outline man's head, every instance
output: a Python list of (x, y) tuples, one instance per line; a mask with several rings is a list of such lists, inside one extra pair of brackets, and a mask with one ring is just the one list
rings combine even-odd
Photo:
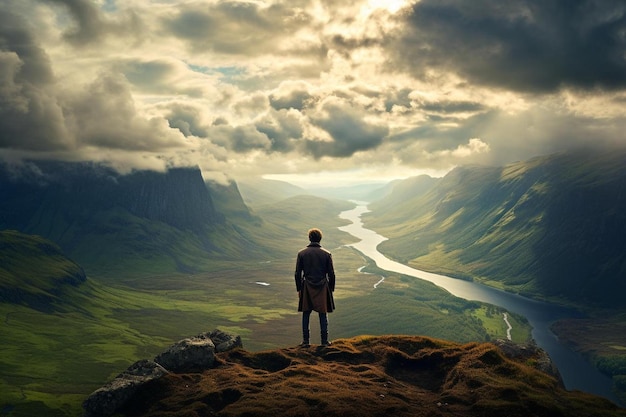
[(322, 231), (316, 228), (313, 228), (308, 231), (308, 235), (310, 242), (318, 243), (320, 242), (322, 238)]

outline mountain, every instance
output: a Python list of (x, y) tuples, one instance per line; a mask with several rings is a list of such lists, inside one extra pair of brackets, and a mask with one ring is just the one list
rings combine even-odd
[(626, 416), (626, 409), (622, 409), (605, 399), (588, 394), (565, 390), (557, 376), (549, 372), (549, 360), (543, 352), (532, 346), (515, 346), (509, 342), (461, 344), (419, 336), (362, 336), (335, 341), (330, 347), (294, 347), (256, 352), (249, 352), (241, 348), (216, 353), (213, 368), (193, 373), (169, 373), (139, 387), (115, 415), (126, 416), (254, 416), (259, 417), (306, 416), (314, 417), (357, 416), (475, 416), (488, 417), (505, 416), (586, 417), (591, 415), (611, 417)]
[(583, 306), (625, 307), (626, 277), (626, 170), (626, 153), (583, 151), (550, 155), (501, 167), (470, 166), (457, 168), (425, 190), (412, 191), (411, 185), (417, 178), (397, 184), (392, 195), (398, 204), (383, 200), (370, 205), (371, 212), (365, 216), (365, 224), (390, 239), (379, 246), (385, 254), (419, 268), (481, 281), (485, 283), (541, 298), (551, 298)]
[(237, 183), (232, 181), (225, 185), (212, 181), (206, 182), (210, 195), (214, 196), (213, 201), (216, 210), (227, 218), (234, 220), (239, 219), (250, 219), (253, 217), (251, 211), (245, 203), (241, 194)]
[[(413, 206), (413, 200), (423, 195), (431, 189), (440, 179), (431, 177), (426, 175), (422, 175), (402, 180), (396, 180), (391, 182), (378, 194), (369, 194), (367, 201), (376, 201), (371, 207), (375, 207), (379, 212), (387, 212), (393, 210), (395, 213), (411, 215)], [(396, 222), (400, 223), (406, 219), (398, 218)]]
[(308, 194), (308, 192), (302, 188), (286, 182), (282, 181), (263, 179), (247, 179), (238, 181), (240, 191), (246, 204), (254, 207), (257, 205), (272, 203), (298, 195)]
[(65, 287), (76, 287), (85, 282), (86, 276), (83, 268), (65, 256), (57, 245), (38, 236), (25, 235), (16, 231), (9, 230), (0, 232), (0, 303), (6, 302), (28, 306), (37, 310), (52, 310), (52, 304), (64, 290)]
[[(110, 168), (89, 163), (30, 162), (19, 166), (0, 165), (0, 229), (14, 229), (29, 234), (39, 235), (56, 243), (70, 256), (92, 273), (112, 275), (137, 273), (150, 274), (173, 272), (192, 272), (200, 269), (212, 258), (236, 256), (249, 249), (249, 241), (237, 232), (219, 209), (234, 209), (245, 218), (247, 211), (236, 188), (205, 184), (199, 168), (173, 168), (164, 172), (136, 171), (123, 175)], [(214, 196), (219, 196), (221, 202), (215, 203)]]

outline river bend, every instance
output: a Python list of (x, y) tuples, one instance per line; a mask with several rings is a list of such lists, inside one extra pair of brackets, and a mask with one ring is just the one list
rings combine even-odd
[(374, 262), (381, 269), (429, 281), (460, 298), (484, 302), (498, 306), (527, 318), (533, 329), (532, 336), (537, 344), (548, 353), (561, 374), (566, 390), (579, 390), (605, 397), (619, 405), (619, 401), (611, 389), (612, 379), (601, 373), (580, 355), (561, 342), (550, 329), (550, 325), (556, 320), (581, 316), (577, 311), (552, 304), (541, 302), (476, 283), (418, 270), (391, 260), (378, 251), (378, 245), (388, 239), (364, 227), (360, 217), (368, 211), (366, 202), (358, 202), (356, 208), (342, 212), (339, 217), (353, 223), (338, 228), (356, 237), (361, 241), (349, 245)]

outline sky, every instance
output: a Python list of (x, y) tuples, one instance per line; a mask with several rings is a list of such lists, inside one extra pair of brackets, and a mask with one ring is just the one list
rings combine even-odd
[(139, 169), (163, 170), (175, 166), (199, 166), (205, 178), (221, 181), (259, 176), (314, 186), (385, 180), (423, 174), (441, 176), (457, 165), (480, 164), (499, 165), (574, 148), (624, 146), (626, 127), (626, 2), (622, 0), (426, 0), (247, 0), (0, 0), (0, 159), (13, 166), (25, 166), (32, 160), (96, 161), (126, 172)]

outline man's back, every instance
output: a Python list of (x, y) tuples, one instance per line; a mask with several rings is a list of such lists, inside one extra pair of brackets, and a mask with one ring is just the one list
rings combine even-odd
[(329, 286), (332, 292), (334, 290), (335, 282), (335, 276), (331, 253), (325, 249), (318, 243), (313, 242), (298, 253), (296, 267), (296, 280), (303, 278), (312, 283), (319, 283), (328, 277)]

